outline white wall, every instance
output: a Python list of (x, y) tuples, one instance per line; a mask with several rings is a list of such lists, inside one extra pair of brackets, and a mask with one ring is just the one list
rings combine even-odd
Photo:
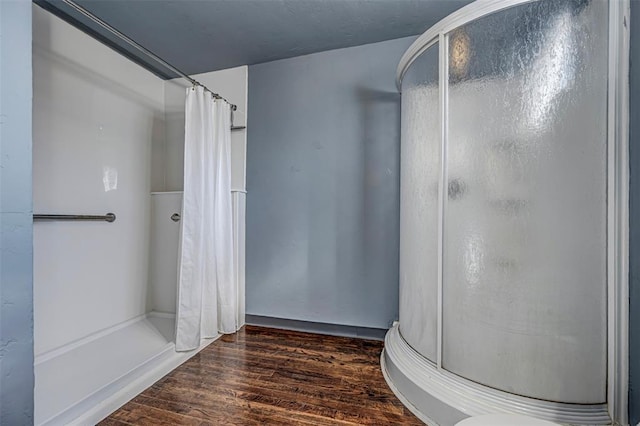
[(116, 223), (96, 222), (37, 222), (34, 227), (34, 276), (35, 354), (42, 353), (144, 313), (146, 306), (148, 271), (149, 222), (152, 152), (163, 154), (164, 128), (163, 81), (86, 35), (34, 5), (33, 9), (34, 133), (33, 168), (35, 213), (79, 213), (102, 214), (113, 211), (117, 216)]
[[(154, 191), (178, 191), (183, 189), (184, 133), (184, 116), (185, 88), (190, 86), (184, 79), (173, 79), (165, 82), (165, 96), (166, 148), (165, 155), (154, 157), (154, 168), (158, 170), (165, 170), (164, 181), (164, 187)], [(239, 126), (246, 126), (248, 66), (240, 67), (195, 75), (195, 79), (221, 95), (237, 106), (238, 110), (234, 114), (234, 125)], [(232, 189), (245, 190), (245, 172), (246, 130), (232, 131)], [(163, 178), (157, 177), (158, 183)]]
[(177, 287), (179, 246), (180, 230), (180, 222), (176, 222), (171, 219), (172, 215), (176, 213), (181, 214), (182, 206), (182, 191), (177, 192), (156, 192), (151, 194), (151, 225), (150, 246), (149, 283), (147, 303), (148, 311), (153, 311), (163, 313), (175, 314), (176, 310)]

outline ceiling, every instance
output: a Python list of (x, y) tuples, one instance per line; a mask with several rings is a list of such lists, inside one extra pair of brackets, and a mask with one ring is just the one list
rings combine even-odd
[[(359, 45), (420, 34), (445, 16), (470, 2), (470, 0), (75, 0), (78, 4), (167, 61), (189, 74), (193, 74), (249, 64), (255, 64), (322, 51)], [(123, 53), (165, 78), (176, 76), (169, 71), (141, 57), (140, 53), (127, 48), (114, 37), (58, 0), (34, 0), (39, 4), (107, 43), (123, 49)]]

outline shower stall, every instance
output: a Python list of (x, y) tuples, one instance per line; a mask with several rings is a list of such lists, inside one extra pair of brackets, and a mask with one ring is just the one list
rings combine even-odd
[(592, 0), (478, 1), (450, 15), (418, 38), (405, 54), (398, 67), (397, 82), (402, 94), (400, 320), (388, 333), (382, 359), (383, 371), (390, 386), (410, 409), (426, 422), (448, 426), (468, 416), (497, 412), (518, 413), (564, 423), (600, 425), (624, 421), (626, 390), (624, 342), (615, 338), (625, 333), (626, 243), (626, 152), (623, 127), (624, 113), (625, 2)]
[[(35, 425), (93, 425), (213, 341), (205, 338), (196, 350), (177, 352), (175, 316), (178, 287), (178, 258), (182, 217), (185, 110), (185, 83), (180, 79), (163, 80), (34, 3), (33, 10), (33, 130), (34, 281)], [(235, 259), (234, 269), (238, 289), (238, 324), (244, 323), (243, 305), (245, 180), (244, 167), (246, 132), (242, 129), (232, 134), (232, 207)], [(245, 124), (247, 67), (241, 67), (198, 75), (208, 86), (222, 87), (225, 94), (237, 100), (236, 125)], [(108, 221), (89, 220), (83, 215), (105, 216)]]

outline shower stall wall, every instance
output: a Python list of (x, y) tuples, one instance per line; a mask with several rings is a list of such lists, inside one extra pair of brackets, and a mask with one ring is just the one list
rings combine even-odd
[(154, 166), (151, 153), (164, 144), (164, 81), (35, 5), (33, 5), (33, 203), (35, 213), (100, 214), (115, 212), (116, 222), (39, 221), (34, 224), (34, 286), (35, 402), (34, 425), (93, 424), (192, 355), (176, 354), (173, 348), (173, 318), (154, 314), (155, 305), (148, 308), (148, 289), (156, 284), (149, 281), (150, 179)]
[(623, 135), (612, 132), (623, 113), (615, 102), (620, 99), (616, 63), (625, 2), (588, 0), (491, 1), (474, 2), (437, 24), (411, 46), (397, 68), (402, 97), (400, 322), (388, 332), (382, 361), (385, 377), (398, 396), (424, 420), (442, 425), (453, 424), (467, 416), (493, 412), (521, 413), (564, 423), (605, 424), (624, 418), (623, 395), (615, 392), (622, 362), (609, 339), (625, 306), (614, 304), (625, 279), (611, 273), (624, 266), (624, 253), (616, 251), (625, 227), (617, 207), (624, 194)]
[[(34, 224), (34, 271), (35, 425), (94, 424), (198, 352), (175, 352), (175, 316), (178, 250), (180, 222), (174, 222), (170, 216), (181, 213), (184, 136), (184, 82), (159, 78), (35, 4), (33, 8), (33, 201), (35, 213), (98, 214), (114, 212), (117, 218), (113, 223), (90, 221), (39, 221)], [(239, 280), (244, 278), (244, 174), (245, 130), (233, 134), (232, 169), (234, 188), (234, 230), (238, 261), (235, 271)], [(239, 105), (234, 124), (244, 126), (247, 90), (247, 67), (241, 67), (196, 76), (210, 87), (222, 87), (222, 93)], [(239, 325), (244, 323), (244, 293), (239, 293)], [(213, 340), (203, 340), (200, 349)]]

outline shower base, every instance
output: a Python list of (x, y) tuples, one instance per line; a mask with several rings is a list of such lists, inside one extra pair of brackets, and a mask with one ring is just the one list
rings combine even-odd
[(436, 366), (413, 349), (400, 334), (397, 323), (387, 333), (381, 359), (381, 368), (388, 385), (405, 406), (428, 425), (451, 426), (468, 417), (486, 414), (503, 413), (525, 415), (563, 424), (588, 425), (607, 425), (611, 423), (606, 404), (587, 405), (552, 402), (515, 395), (485, 386), (463, 378)]
[(35, 425), (75, 424), (80, 425), (95, 424), (208, 345), (216, 339), (203, 340), (198, 350), (176, 353), (173, 339), (175, 324), (173, 315), (152, 312), (38, 356), (35, 363)]

